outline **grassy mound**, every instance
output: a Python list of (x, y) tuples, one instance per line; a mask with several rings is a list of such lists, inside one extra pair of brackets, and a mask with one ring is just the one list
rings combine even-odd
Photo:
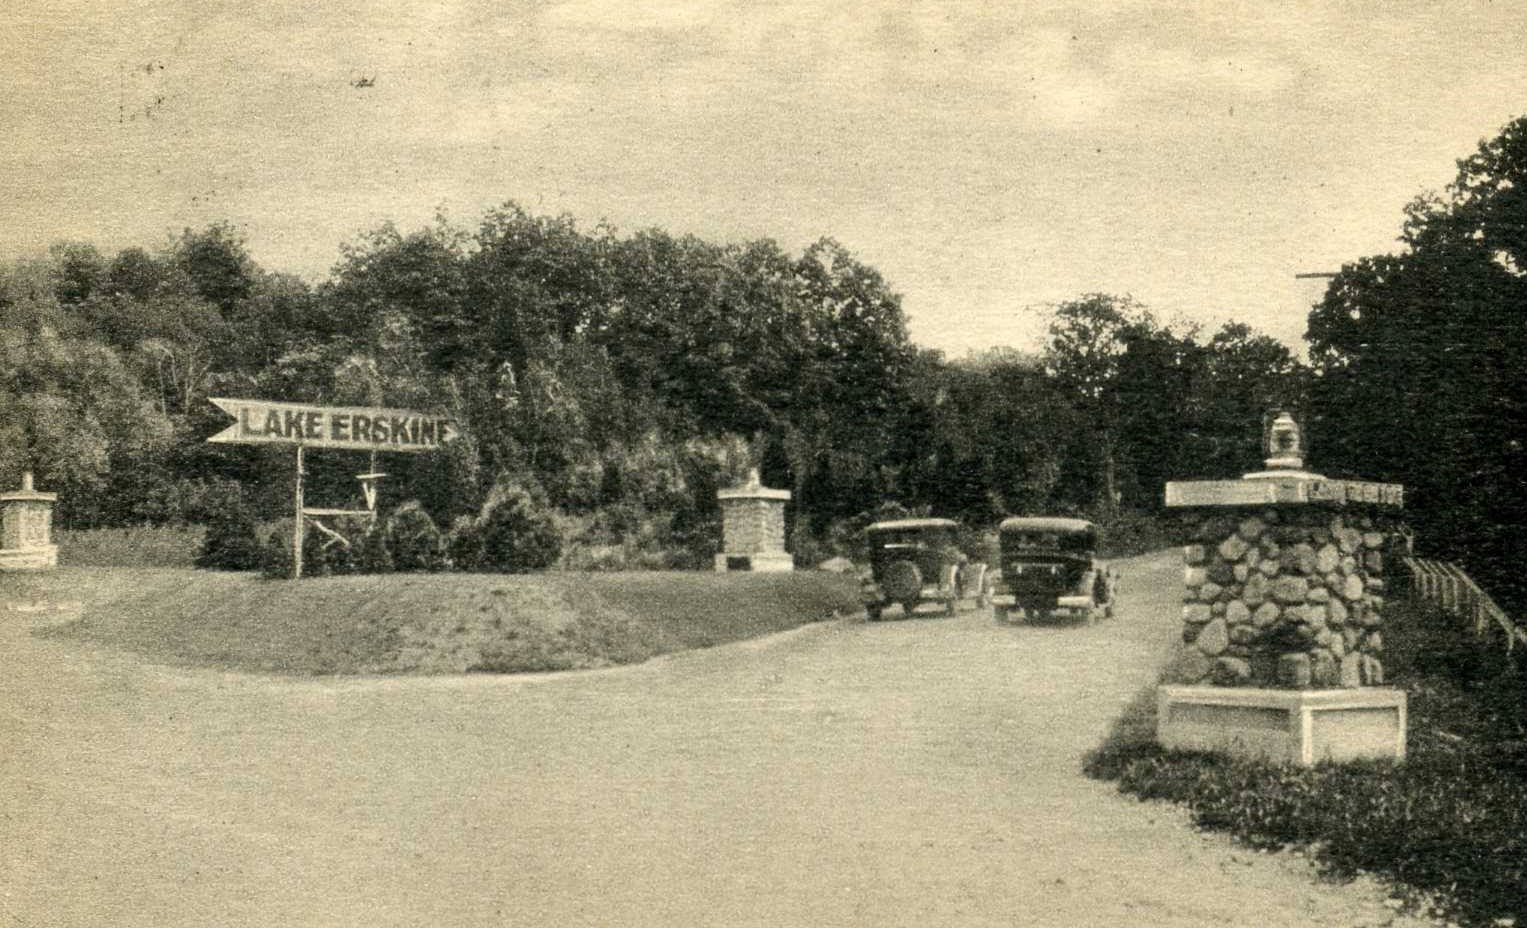
[(11, 575), (0, 581), (0, 599), (81, 603), (82, 617), (45, 634), (83, 639), (128, 649), (168, 663), (294, 674), (509, 672), (575, 669), (638, 662), (659, 654), (725, 643), (788, 629), (858, 608), (857, 585), (850, 579), (826, 573), (762, 574), (658, 573), (602, 574), (558, 573), (524, 576), (461, 574), (396, 574), (269, 582), (247, 574), (179, 570), (67, 568), (49, 574)]
[(1089, 757), (1086, 771), (1095, 778), (1117, 780), (1120, 790), (1143, 799), (1169, 800), (1187, 805), (1199, 827), (1228, 832), (1253, 846), (1306, 848), (1327, 873), (1340, 879), (1365, 872), (1392, 879), (1413, 902), (1470, 925), (1527, 924), (1527, 740), (1527, 682), (1520, 671), (1504, 665), (1498, 649), (1479, 648), (1455, 618), (1399, 605), (1391, 608), (1385, 628), (1389, 671), (1408, 695), (1409, 731), (1406, 763), (1323, 764), (1310, 768), (1164, 751), (1155, 743), (1155, 689), (1141, 693), (1121, 717), (1108, 741)]

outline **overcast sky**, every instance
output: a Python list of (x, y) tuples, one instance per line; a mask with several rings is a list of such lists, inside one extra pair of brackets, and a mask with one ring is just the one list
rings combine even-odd
[(828, 235), (880, 270), (902, 296), (915, 340), (953, 354), (993, 345), (1035, 346), (1045, 303), (1096, 290), (1132, 294), (1161, 314), (1215, 327), (1234, 317), (1297, 346), (1319, 286), (1292, 276), (1394, 248), (1405, 202), (1452, 179), (1455, 163), (1527, 106), (1527, 5), (1516, 3), (950, 3), (640, 0), (477, 0), (326, 2), (319, 0), (12, 0), (0, 13), (0, 255), (12, 257), (69, 237), (106, 248), (161, 243), (180, 228), (230, 220), (263, 266), (321, 279), (337, 259), (339, 244), (389, 218), (406, 230), (427, 223), (438, 208), (463, 225), (510, 198), (538, 213), (571, 213), (587, 227), (604, 218), (625, 232), (652, 225), (715, 239), (773, 238), (793, 253)]

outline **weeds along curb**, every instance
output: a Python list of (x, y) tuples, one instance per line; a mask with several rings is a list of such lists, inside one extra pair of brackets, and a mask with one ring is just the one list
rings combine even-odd
[(1496, 763), (1483, 746), (1456, 736), (1441, 737), (1429, 733), (1469, 727), (1460, 715), (1479, 710), (1479, 705), (1442, 686), (1411, 685), (1412, 729), (1410, 756), (1406, 762), (1373, 761), (1303, 767), (1160, 749), (1154, 739), (1154, 687), (1145, 690), (1133, 701), (1107, 741), (1087, 757), (1084, 771), (1095, 779), (1116, 781), (1120, 791), (1143, 800), (1171, 801), (1186, 806), (1196, 827), (1225, 833), (1260, 849), (1303, 848), (1324, 874), (1340, 880), (1367, 873), (1393, 882), (1399, 895), (1417, 908), (1440, 909), (1463, 925), (1478, 926), (1527, 925), (1527, 771)]

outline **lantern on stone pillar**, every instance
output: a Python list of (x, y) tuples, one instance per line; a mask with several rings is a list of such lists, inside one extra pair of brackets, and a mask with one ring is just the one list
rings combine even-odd
[(1273, 419), (1268, 429), (1265, 443), (1267, 456), (1265, 466), (1269, 469), (1279, 469), (1298, 470), (1303, 467), (1303, 445), (1300, 427), (1292, 415), (1285, 411), (1279, 411)]

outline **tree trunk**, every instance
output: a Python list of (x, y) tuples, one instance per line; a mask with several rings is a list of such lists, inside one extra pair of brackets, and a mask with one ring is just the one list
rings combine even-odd
[(1115, 443), (1111, 437), (1102, 439), (1102, 459), (1101, 468), (1102, 472), (1100, 510), (1103, 514), (1112, 515), (1117, 512), (1120, 495), (1117, 486), (1117, 465)]

